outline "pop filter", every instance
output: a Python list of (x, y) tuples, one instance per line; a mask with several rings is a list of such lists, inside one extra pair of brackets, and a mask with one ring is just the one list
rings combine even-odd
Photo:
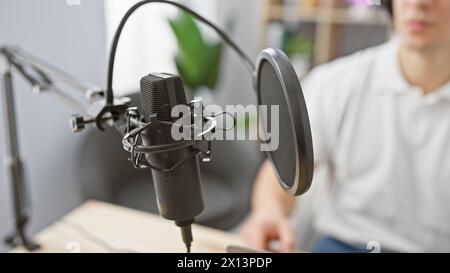
[[(312, 140), (308, 113), (301, 86), (297, 75), (287, 56), (281, 51), (273, 48), (269, 48), (262, 51), (259, 55), (257, 60), (255, 84), (258, 98), (258, 104), (270, 106), (275, 105), (279, 105), (279, 145), (277, 149), (272, 151), (268, 151), (267, 155), (275, 168), (278, 180), (285, 191), (292, 195), (300, 195), (306, 192), (309, 188), (311, 184), (313, 174), (314, 164)], [(267, 127), (263, 130), (267, 132)], [(264, 127), (266, 124), (260, 124)]]

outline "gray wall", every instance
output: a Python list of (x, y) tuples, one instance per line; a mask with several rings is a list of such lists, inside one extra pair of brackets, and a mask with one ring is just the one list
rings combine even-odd
[[(86, 81), (104, 87), (106, 60), (103, 1), (81, 0), (81, 6), (69, 6), (66, 1), (44, 0), (1, 0), (0, 5), (0, 44), (7, 43), (17, 44), (34, 54)], [(16, 102), (18, 115), (21, 151), (26, 165), (26, 177), (31, 193), (33, 219), (30, 228), (31, 233), (35, 233), (81, 203), (83, 198), (79, 188), (79, 176), (76, 171), (77, 150), (80, 146), (81, 136), (72, 134), (68, 125), (68, 121), (72, 111), (48, 95), (37, 96), (31, 93), (29, 86), (18, 78), (14, 83), (16, 87)], [(3, 166), (0, 170), (0, 238), (12, 230), (12, 211), (10, 194), (11, 190), (6, 180)], [(5, 149), (3, 129), (0, 129), (0, 153), (2, 160)], [(0, 252), (9, 250), (2, 242), (0, 246)]]
[[(242, 49), (255, 61), (260, 47), (260, 41), (261, 15), (262, 1), (258, 0), (230, 0), (219, 2), (219, 9), (225, 11), (227, 18), (220, 18), (223, 23), (232, 19), (233, 25), (229, 34)], [(253, 89), (252, 79), (247, 70), (235, 53), (228, 47), (226, 47), (222, 67), (224, 73), (219, 82), (219, 93), (217, 99), (219, 104), (241, 104), (245, 105), (249, 104), (256, 103), (256, 94)], [(222, 28), (227, 28), (223, 24)]]

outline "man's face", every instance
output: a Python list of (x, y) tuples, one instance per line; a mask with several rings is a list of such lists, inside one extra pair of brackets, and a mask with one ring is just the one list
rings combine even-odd
[(395, 21), (395, 27), (401, 38), (403, 44), (411, 48), (418, 50), (432, 50), (441, 47), (450, 47), (450, 0), (393, 0), (394, 15)]

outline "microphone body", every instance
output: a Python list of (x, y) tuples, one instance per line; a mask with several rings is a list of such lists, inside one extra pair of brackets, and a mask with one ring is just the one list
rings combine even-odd
[[(172, 171), (166, 173), (152, 169), (152, 173), (159, 211), (162, 217), (176, 222), (181, 222), (190, 220), (197, 216), (203, 211), (204, 207), (200, 182), (201, 181), (198, 156), (191, 156)], [(147, 160), (154, 166), (164, 169), (168, 169), (188, 157), (195, 152), (192, 147), (185, 147), (174, 151), (158, 153), (150, 153), (146, 154)], [(170, 127), (165, 125), (154, 128), (147, 128), (141, 135), (144, 146), (157, 145), (162, 145), (172, 143), (170, 135)]]
[[(192, 240), (191, 225), (196, 217), (203, 211), (204, 206), (201, 189), (201, 180), (198, 154), (192, 144), (191, 146), (169, 151), (164, 151), (145, 154), (147, 161), (158, 169), (152, 168), (152, 174), (159, 211), (162, 217), (174, 221), (181, 229), (183, 239), (189, 252)], [(180, 77), (169, 74), (149, 74), (141, 79), (141, 107), (140, 112), (143, 116), (143, 121), (148, 122), (156, 113), (156, 119), (160, 121), (172, 122), (176, 121), (171, 117), (171, 108), (177, 105), (187, 105), (183, 84)], [(157, 122), (152, 124), (141, 133), (142, 142), (144, 146), (165, 145), (177, 142), (171, 137), (171, 125)]]

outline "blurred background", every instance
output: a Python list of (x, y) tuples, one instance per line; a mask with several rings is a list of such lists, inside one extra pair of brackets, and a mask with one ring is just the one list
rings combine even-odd
[[(90, 128), (77, 135), (71, 132), (68, 121), (73, 111), (46, 94), (35, 96), (25, 82), (17, 78), (14, 82), (21, 155), (25, 163), (26, 179), (32, 207), (31, 234), (36, 233), (88, 199), (96, 199), (155, 213), (157, 209), (150, 171), (133, 169), (127, 160), (128, 154), (122, 150), (119, 134), (111, 130), (103, 133)], [(269, 46), (283, 49), (291, 59), (300, 79), (313, 67), (364, 48), (383, 43), (391, 34), (389, 16), (375, 1), (359, 0), (179, 0), (221, 27), (254, 59), (260, 50)], [(136, 103), (140, 77), (152, 72), (169, 72), (179, 74), (184, 80), (189, 96), (202, 96), (206, 102), (222, 105), (256, 103), (250, 76), (235, 54), (219, 40), (211, 30), (193, 21), (191, 17), (165, 4), (152, 4), (140, 9), (127, 24), (120, 42), (116, 64), (114, 89), (117, 95), (131, 97)], [(124, 12), (138, 0), (38, 0), (2, 0), (0, 4), (0, 44), (14, 44), (85, 81), (103, 88), (106, 84), (106, 62), (112, 36)], [(202, 184), (206, 208), (197, 221), (204, 225), (236, 232), (248, 212), (251, 188), (258, 168), (264, 158), (256, 143), (240, 141), (214, 142), (213, 162), (201, 164)], [(0, 171), (0, 237), (6, 236), (13, 228), (11, 190), (3, 168)], [(298, 226), (305, 234), (311, 228), (308, 224), (318, 203), (315, 196), (317, 182), (302, 199), (306, 203), (300, 212), (306, 215)], [(2, 129), (0, 135), (0, 156), (5, 152), (5, 136)], [(255, 121), (250, 118), (239, 123), (243, 130)], [(0, 251), (7, 251), (9, 247), (0, 242)], [(308, 235), (300, 239), (306, 248)], [(320, 171), (315, 179), (321, 179)], [(0, 118), (0, 129), (4, 121)]]

